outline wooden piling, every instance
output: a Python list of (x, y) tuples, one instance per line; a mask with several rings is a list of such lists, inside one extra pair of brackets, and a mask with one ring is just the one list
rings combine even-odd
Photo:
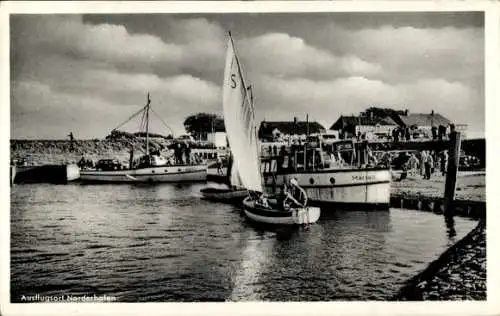
[(460, 132), (454, 131), (450, 133), (449, 152), (448, 166), (447, 170), (445, 187), (444, 200), (444, 213), (445, 217), (450, 217), (454, 215), (454, 203), (456, 186), (457, 174), (459, 163), (460, 156), (461, 136)]
[(14, 182), (16, 175), (16, 166), (10, 166), (10, 185), (11, 187), (14, 183)]

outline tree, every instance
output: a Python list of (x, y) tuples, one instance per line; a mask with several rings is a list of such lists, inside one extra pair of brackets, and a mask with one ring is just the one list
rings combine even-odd
[(223, 119), (219, 117), (215, 114), (207, 113), (199, 113), (192, 115), (188, 116), (184, 121), (184, 126), (186, 131), (190, 134), (196, 139), (206, 139), (208, 133), (212, 132), (212, 130), (219, 129), (222, 123), (223, 127)]

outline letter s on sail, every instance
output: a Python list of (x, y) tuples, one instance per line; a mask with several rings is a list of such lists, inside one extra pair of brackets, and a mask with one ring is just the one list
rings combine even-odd
[(233, 89), (237, 87), (237, 84), (235, 80), (236, 76), (236, 74), (231, 74), (231, 82), (232, 80), (231, 88), (233, 88)]

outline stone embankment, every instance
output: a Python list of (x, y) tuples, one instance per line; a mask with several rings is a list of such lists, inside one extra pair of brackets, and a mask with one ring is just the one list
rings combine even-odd
[(391, 300), (411, 301), (434, 300), (486, 300), (486, 228), (485, 221), (481, 220), (475, 229), (446, 251), (436, 260), (429, 265), (426, 269), (416, 276), (408, 281), (404, 287)]

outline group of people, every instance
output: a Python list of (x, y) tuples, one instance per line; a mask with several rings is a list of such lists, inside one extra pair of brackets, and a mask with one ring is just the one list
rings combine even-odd
[[(441, 125), (437, 126), (433, 125), (431, 128), (431, 132), (432, 140), (436, 141), (437, 140), (441, 141), (446, 138), (447, 130), (449, 126), (450, 133), (455, 131), (455, 125), (452, 123), (450, 123), (448, 127), (447, 126), (441, 124)], [(412, 128), (408, 127), (400, 127), (392, 130), (392, 140), (395, 142), (402, 140), (410, 141), (413, 138), (412, 133), (413, 133)]]
[(175, 145), (174, 150), (174, 154), (175, 164), (190, 164), (191, 162), (191, 149), (189, 143), (180, 142), (176, 144)]
[(393, 130), (392, 131), (392, 138), (394, 142), (399, 142), (399, 140), (404, 140), (408, 141), (411, 140), (411, 129), (408, 127), (399, 127), (401, 128), (396, 128)]
[(77, 164), (80, 169), (93, 169), (95, 166), (95, 164), (93, 160), (89, 159), (84, 159), (86, 158), (82, 156), (82, 157), (78, 162)]
[(434, 173), (438, 166), (440, 171), (443, 176), (447, 173), (448, 160), (449, 156), (447, 150), (444, 150), (438, 153), (434, 151), (429, 151), (425, 150), (421, 152), (420, 159), (413, 153), (411, 155), (406, 164), (406, 169), (409, 175), (415, 175), (420, 174), (425, 179), (430, 179), (432, 174)]

